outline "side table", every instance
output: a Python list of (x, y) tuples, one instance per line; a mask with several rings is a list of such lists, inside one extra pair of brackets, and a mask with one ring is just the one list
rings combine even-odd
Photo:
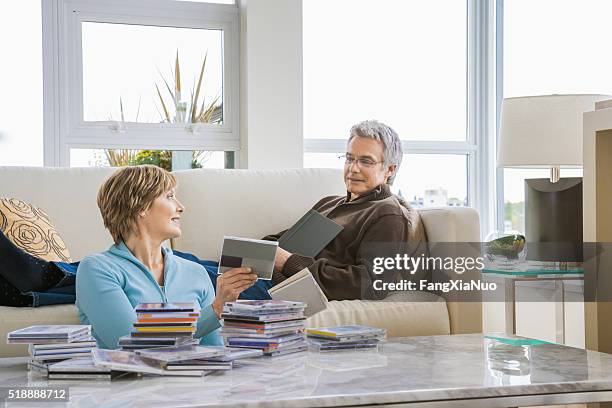
[(488, 267), (482, 270), (483, 278), (489, 281), (493, 281), (504, 285), (505, 294), (504, 298), (505, 304), (505, 323), (506, 331), (512, 334), (516, 334), (516, 282), (522, 281), (531, 282), (543, 282), (550, 281), (554, 282), (555, 288), (555, 339), (558, 344), (565, 344), (565, 293), (564, 282), (584, 280), (584, 272), (582, 269), (552, 270), (544, 269), (517, 271), (495, 269)]

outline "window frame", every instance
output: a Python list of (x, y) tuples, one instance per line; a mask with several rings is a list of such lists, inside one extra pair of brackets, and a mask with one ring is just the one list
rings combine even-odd
[[(239, 80), (240, 24), (237, 4), (218, 4), (163, 0), (147, 0), (145, 8), (142, 0), (53, 0), (43, 2), (43, 36), (44, 166), (70, 166), (70, 148), (119, 148), (126, 149), (240, 151), (239, 119)], [(111, 121), (83, 121), (82, 43), (81, 22), (94, 22), (187, 28), (214, 29), (223, 29), (223, 125), (198, 124), (196, 129), (185, 124), (128, 123), (125, 130), (117, 131)]]
[[(402, 140), (403, 154), (454, 154), (467, 156), (467, 193), (468, 205), (477, 209), (480, 215), (481, 239), (494, 228), (497, 211), (495, 189), (496, 180), (495, 159), (495, 140), (497, 119), (496, 112), (496, 58), (495, 50), (496, 12), (496, 0), (466, 0), (467, 14), (467, 58), (466, 63), (467, 87), (466, 92), (467, 104), (466, 141), (420, 141)], [(344, 153), (346, 148), (346, 139), (304, 138), (304, 153)]]
[[(496, 94), (496, 123), (499, 123), (501, 112), (501, 107), (503, 100), (504, 74), (503, 70), (504, 58), (504, 26), (504, 0), (496, 0), (496, 30), (495, 34), (496, 50), (495, 56), (496, 60), (496, 82), (495, 86)], [(496, 166), (495, 170), (496, 182), (496, 230), (501, 233), (505, 233), (505, 213), (504, 190), (504, 169)], [(499, 129), (497, 126), (495, 134), (496, 146), (499, 142)], [(495, 162), (497, 165), (497, 159), (495, 155)]]

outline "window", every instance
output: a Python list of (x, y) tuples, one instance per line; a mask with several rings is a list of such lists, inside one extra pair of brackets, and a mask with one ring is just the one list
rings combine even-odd
[[(414, 207), (467, 206), (467, 155), (451, 155), (405, 154), (402, 161), (401, 170), (398, 174), (392, 187), (392, 191), (403, 198)], [(304, 160), (304, 167), (333, 168), (342, 169), (345, 161), (336, 153), (305, 153)]]
[[(573, 0), (561, 2), (554, 0), (503, 0), (503, 97), (535, 95), (578, 93), (612, 94), (612, 54), (601, 51), (608, 48), (607, 20), (612, 13), (612, 2), (605, 0)], [(503, 203), (504, 211), (499, 214), (500, 229), (524, 233), (524, 178), (544, 178), (550, 176), (547, 169), (503, 169), (503, 195), (497, 198)], [(562, 169), (561, 177), (582, 177), (582, 170)]]
[(70, 167), (97, 167), (134, 165), (143, 164), (153, 164), (164, 168), (168, 170), (172, 170), (173, 164), (177, 159), (177, 152), (180, 160), (184, 159), (188, 160), (187, 167), (194, 168), (212, 168), (216, 169), (233, 168), (233, 164), (234, 152), (206, 151), (192, 151), (142, 150), (112, 149), (71, 149), (70, 154)]
[[(84, 22), (82, 26), (83, 108), (83, 118), (84, 122), (99, 121), (146, 123), (202, 123), (223, 124), (222, 108), (223, 31), (216, 30)], [(198, 89), (199, 72), (203, 72), (202, 81)], [(210, 117), (204, 117), (207, 110), (211, 112)], [(178, 94), (176, 88), (177, 78), (179, 87)], [(198, 100), (193, 104), (197, 92)], [(215, 108), (219, 114), (214, 115)]]
[(467, 174), (468, 168), (466, 155), (437, 154), (433, 155), (425, 154), (405, 154), (402, 161), (402, 169), (399, 173), (393, 185), (394, 192), (416, 207), (464, 206), (468, 205), (468, 195)]
[(504, 0), (504, 82), (503, 87), (504, 97), (509, 97), (563, 93), (612, 93), (612, 54), (601, 51), (608, 46), (606, 25), (612, 12), (612, 2), (605, 0), (571, 0), (560, 2), (556, 0)]
[[(155, 1), (144, 7), (143, 1), (114, 2), (81, 0), (43, 3), (43, 28), (53, 35), (46, 36), (45, 80), (49, 85), (45, 94), (45, 163), (49, 165), (65, 165), (83, 162), (82, 157), (72, 160), (71, 155), (100, 149), (149, 150), (164, 150), (173, 157), (173, 164), (192, 162), (183, 151), (205, 151), (232, 152), (239, 149), (238, 116), (238, 7), (228, 0), (218, 4), (188, 1)], [(104, 163), (88, 157), (85, 163)]]
[[(343, 138), (352, 124), (365, 119), (375, 118), (392, 126), (404, 140), (444, 140), (465, 141), (467, 137), (466, 119), (467, 79), (467, 2), (459, 0), (431, 0), (427, 1), (401, 0), (308, 0), (303, 2), (304, 36), (304, 114), (306, 138)], [(442, 106), (445, 111), (443, 120), (438, 120)]]
[(0, 166), (43, 166), (43, 83), (41, 31), (41, 0), (22, 0), (4, 5), (0, 17), (0, 53), (3, 57), (0, 66), (0, 88), (1, 92), (0, 103)]
[(489, 227), (488, 219), (493, 219), (486, 195), (492, 195), (493, 183), (484, 174), (493, 172), (487, 140), (495, 123), (487, 116), (486, 101), (493, 89), (488, 82), (492, 64), (487, 45), (493, 28), (488, 25), (493, 12), (488, 6), (490, 2), (478, 0), (434, 0), (426, 2), (415, 0), (309, 0), (303, 2), (304, 50), (304, 167), (342, 167), (333, 157), (345, 152), (350, 126), (365, 119), (377, 119), (393, 127), (402, 139), (405, 156), (393, 189), (417, 206), (440, 206), (471, 205), (479, 210), (484, 231)]

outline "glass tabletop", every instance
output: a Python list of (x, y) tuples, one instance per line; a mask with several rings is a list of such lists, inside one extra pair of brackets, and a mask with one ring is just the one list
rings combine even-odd
[[(337, 407), (373, 405), (397, 405), (427, 401), (435, 401), (446, 406), (472, 406), (475, 399), (489, 399), (482, 406), (513, 406), (492, 402), (506, 396), (516, 403), (517, 395), (532, 396), (541, 405), (550, 400), (552, 394), (612, 392), (612, 355), (545, 342), (502, 333), (487, 333), (391, 338), (381, 344), (378, 351), (308, 352), (272, 358), (259, 358), (251, 363), (201, 377), (124, 376), (111, 381), (79, 380), (70, 381), (70, 404), (78, 407), (121, 406), (243, 408), (287, 407), (292, 408), (315, 406)], [(59, 387), (67, 384), (63, 381), (49, 379), (26, 371), (27, 358), (20, 359), (0, 359), (0, 387)]]
[(482, 273), (487, 274), (492, 274), (526, 276), (538, 276), (543, 275), (558, 276), (570, 276), (574, 275), (583, 277), (585, 271), (581, 268), (563, 270), (543, 269), (517, 270), (503, 269), (499, 269), (488, 267), (484, 269), (483, 268)]
[(558, 263), (552, 262), (524, 261), (502, 262), (486, 262), (481, 272), (485, 274), (490, 274), (516, 276), (530, 276), (528, 277), (545, 276), (552, 278), (553, 276), (566, 277), (570, 277), (574, 276), (581, 277), (585, 274), (582, 265), (563, 265), (564, 267)]
[[(391, 338), (381, 344), (378, 351), (354, 351), (321, 353), (312, 351), (273, 358), (259, 358), (251, 363), (201, 377), (122, 377), (111, 381), (79, 380), (69, 381), (70, 404), (78, 407), (101, 406), (159, 406), (246, 408), (287, 407), (291, 408), (396, 405), (434, 401), (445, 406), (473, 406), (475, 400), (483, 406), (507, 406), (491, 401), (506, 397), (516, 402), (517, 396), (529, 396), (541, 406), (551, 399), (553, 394), (563, 396), (570, 393), (612, 392), (612, 355), (529, 339), (501, 333), (486, 333)], [(0, 359), (0, 387), (60, 387), (67, 383), (26, 372), (27, 358), (19, 359)]]

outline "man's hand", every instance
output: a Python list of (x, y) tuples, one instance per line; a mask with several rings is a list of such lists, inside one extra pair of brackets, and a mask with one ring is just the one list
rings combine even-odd
[(281, 271), (283, 268), (287, 260), (287, 259), (293, 254), (289, 252), (279, 247), (278, 246), (277, 250), (274, 263), (274, 270), (277, 271)]
[(219, 275), (217, 279), (216, 290), (216, 296), (212, 306), (213, 309), (218, 318), (220, 318), (223, 308), (224, 303), (236, 301), (240, 293), (253, 285), (257, 280), (257, 275), (251, 272), (251, 268), (244, 267), (242, 268), (233, 268)]

